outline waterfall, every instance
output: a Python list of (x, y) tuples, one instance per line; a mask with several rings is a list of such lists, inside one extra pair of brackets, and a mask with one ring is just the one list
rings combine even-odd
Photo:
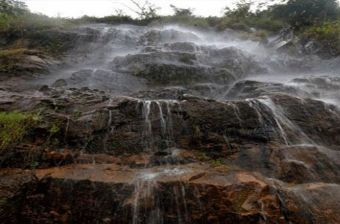
[[(132, 204), (132, 224), (148, 223), (149, 224), (164, 224), (164, 209), (165, 202), (161, 199), (159, 194), (156, 193), (160, 186), (158, 182), (164, 178), (171, 178), (189, 173), (192, 171), (186, 169), (175, 167), (168, 167), (160, 169), (152, 170), (146, 170), (136, 175), (134, 183), (134, 188)], [(177, 219), (177, 223), (180, 224), (188, 223), (189, 215), (185, 197), (186, 197), (185, 188), (182, 184), (179, 186), (174, 186), (171, 190), (171, 195), (175, 198), (171, 204), (176, 212)]]
[[(322, 103), (320, 99), (340, 102), (340, 79), (316, 78), (299, 78), (300, 74), (291, 74), (290, 65), (301, 68), (304, 60), (295, 60), (294, 56), (285, 57), (283, 53), (276, 53), (255, 41), (243, 40), (230, 32), (194, 31), (176, 26), (113, 26), (97, 28), (95, 24), (89, 31), (94, 43), (81, 46), (70, 53), (70, 58), (80, 61), (55, 73), (52, 81), (49, 75), (38, 82), (52, 86), (44, 88), (44, 94), (30, 97), (10, 94), (0, 102), (1, 110), (41, 113), (41, 122), (27, 131), (21, 142), (14, 142), (9, 153), (19, 157), (8, 162), (21, 166), (18, 161), (26, 161), (26, 148), (40, 149), (43, 142), (47, 124), (61, 121), (66, 126), (64, 134), (55, 135), (61, 140), (55, 145), (43, 144), (44, 150), (36, 150), (38, 155), (32, 157), (39, 166), (32, 172), (39, 172), (46, 181), (35, 181), (25, 195), (19, 195), (22, 200), (32, 200), (32, 203), (16, 203), (31, 206), (47, 201), (37, 197), (32, 197), (31, 192), (53, 200), (53, 205), (49, 211), (42, 206), (36, 206), (41, 213), (36, 216), (40, 219), (59, 218), (72, 222), (77, 214), (82, 215), (87, 211), (98, 216), (98, 220), (88, 222), (147, 224), (227, 223), (233, 221), (243, 223), (255, 219), (259, 223), (272, 223), (288, 221), (290, 209), (295, 209), (294, 198), (286, 212), (275, 200), (282, 200), (273, 194), (276, 183), (284, 193), (286, 188), (313, 182), (339, 182), (340, 152), (340, 111), (336, 106)], [(35, 216), (35, 208), (25, 207), (24, 212), (30, 218)], [(48, 193), (58, 191), (67, 195), (63, 198), (55, 198)], [(41, 184), (54, 189), (42, 188), (36, 192), (32, 187)], [(67, 168), (61, 173), (54, 160)], [(68, 194), (79, 190), (79, 194), (69, 200)], [(54, 79), (60, 79), (62, 86), (53, 86)], [(50, 149), (60, 150), (63, 154), (49, 153)], [(57, 185), (75, 183), (75, 188)], [(13, 77), (12, 83), (21, 77)]]
[[(180, 105), (178, 101), (174, 100), (140, 100), (138, 103), (142, 105), (143, 127), (143, 134), (145, 150), (158, 151), (162, 147), (168, 149), (176, 145), (174, 137), (173, 126), (173, 121), (172, 108), (176, 107), (180, 109)], [(155, 139), (156, 136), (153, 133), (153, 129), (156, 128), (153, 124), (153, 118), (159, 120), (160, 129), (161, 132), (159, 136), (161, 142), (165, 144), (164, 146), (158, 145), (156, 144)]]
[[(154, 224), (163, 224), (164, 211), (163, 204), (157, 192), (158, 184), (159, 179), (166, 177), (181, 175), (189, 171), (176, 168), (171, 168), (167, 163), (165, 167), (154, 170), (151, 169), (138, 174), (135, 178), (134, 183), (134, 187), (132, 211), (132, 223), (135, 224), (143, 223)], [(180, 103), (176, 100), (140, 100), (138, 104), (142, 106), (143, 128), (143, 134), (145, 145), (145, 151), (152, 152), (158, 152), (163, 150), (163, 148), (171, 153), (176, 145), (174, 136), (173, 109), (180, 109)], [(182, 185), (181, 189), (176, 188), (171, 191), (175, 198), (175, 205), (177, 213), (178, 224), (186, 223), (183, 221), (188, 219), (187, 207), (185, 207), (184, 213), (180, 207), (181, 205), (185, 204), (185, 189)], [(154, 131), (157, 127), (155, 120), (159, 121), (160, 133), (156, 135)], [(157, 144), (157, 137), (159, 137), (158, 141), (166, 144)]]
[[(313, 140), (312, 140), (295, 124), (286, 116), (284, 110), (273, 102), (270, 97), (264, 97), (256, 99), (247, 99), (246, 101), (250, 107), (254, 109), (254, 110), (258, 116), (258, 121), (259, 119), (260, 124), (265, 125), (264, 115), (269, 114), (265, 112), (268, 111), (271, 117), (275, 123), (277, 129), (275, 130), (284, 142), (286, 145), (307, 144), (315, 144)], [(289, 136), (292, 135), (296, 136), (293, 140)], [(298, 137), (298, 139), (295, 138)]]

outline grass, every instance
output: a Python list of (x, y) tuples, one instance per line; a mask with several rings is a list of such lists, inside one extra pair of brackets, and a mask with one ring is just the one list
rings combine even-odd
[(212, 159), (211, 164), (213, 167), (217, 167), (225, 165), (225, 161), (224, 163), (223, 159), (215, 159), (217, 160), (213, 160)]
[(0, 50), (0, 72), (7, 73), (14, 73), (17, 69), (17, 63), (24, 60), (24, 55), (29, 54), (33, 51), (26, 49), (28, 48), (14, 48), (12, 49), (8, 49)]
[(312, 26), (307, 28), (303, 31), (303, 36), (307, 37), (306, 38), (315, 40), (322, 44), (322, 45), (328, 49), (332, 49), (332, 52), (333, 56), (338, 55), (340, 54), (340, 21), (334, 21), (332, 22), (327, 22), (317, 25)]
[(50, 127), (48, 131), (49, 133), (49, 135), (47, 139), (46, 144), (52, 145), (53, 146), (57, 146), (60, 142), (59, 138), (62, 133), (61, 125), (58, 121), (57, 123), (54, 123), (50, 124)]
[(9, 49), (1, 50), (0, 53), (0, 59), (3, 58), (7, 58), (11, 57), (10, 58), (14, 57), (21, 56), (28, 52), (28, 49), (24, 48), (18, 48), (14, 49)]
[(0, 150), (8, 149), (9, 147), (22, 141), (24, 137), (28, 134), (29, 130), (40, 120), (39, 116), (31, 114), (22, 113), (16, 112), (10, 112), (8, 113), (4, 112), (0, 112)]
[[(16, 16), (2, 13), (0, 11), (0, 34), (2, 42), (0, 42), (0, 56), (9, 56), (10, 52), (2, 51), (1, 50), (10, 48), (17, 49), (23, 48), (34, 49), (54, 55), (58, 55), (70, 49), (73, 43), (70, 39), (70, 35), (66, 32), (59, 32), (62, 31), (66, 31), (75, 26), (78, 25), (76, 20), (61, 18), (51, 18), (43, 15), (26, 12)], [(18, 52), (12, 51), (14, 53)]]
[(71, 27), (73, 24), (72, 20), (68, 19), (55, 18), (51, 18), (43, 15), (31, 13), (24, 13), (20, 15), (15, 16), (2, 13), (0, 13), (0, 32), (5, 32), (22, 31), (22, 33), (35, 30), (36, 31), (51, 28), (60, 28)]

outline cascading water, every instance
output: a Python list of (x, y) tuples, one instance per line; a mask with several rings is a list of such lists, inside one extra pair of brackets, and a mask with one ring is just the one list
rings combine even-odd
[[(268, 120), (273, 119), (274, 123), (268, 125), (274, 126), (274, 129), (286, 145), (305, 144), (315, 144), (299, 127), (286, 116), (282, 108), (276, 106), (270, 97), (264, 97), (256, 99), (246, 99), (246, 101), (250, 107), (254, 109), (258, 117), (259, 123), (264, 126)], [(294, 139), (289, 138), (294, 135)], [(271, 116), (265, 118), (262, 116), (267, 116)], [(235, 107), (235, 105), (232, 106)], [(266, 110), (266, 112), (263, 111)]]
[[(159, 186), (158, 181), (162, 181), (162, 178), (174, 177), (182, 175), (190, 172), (190, 170), (179, 168), (168, 167), (157, 170), (148, 170), (138, 174), (135, 178), (134, 187), (132, 213), (132, 223), (135, 224), (143, 223), (162, 224), (164, 223), (164, 216), (165, 204), (157, 193)], [(188, 216), (185, 199), (185, 190), (182, 185), (179, 187), (174, 187), (172, 190), (172, 194), (175, 198), (175, 202), (173, 206), (177, 207), (176, 208), (177, 218), (177, 224), (187, 223), (183, 221), (188, 221)], [(182, 204), (186, 210), (181, 211)]]
[(283, 109), (275, 105), (275, 104), (269, 97), (265, 97), (267, 98), (262, 98), (257, 100), (271, 110), (271, 112), (275, 121), (281, 132), (281, 135), (284, 139), (286, 144), (291, 144), (291, 142), (288, 138), (286, 133), (284, 129), (284, 127), (288, 129), (293, 135), (298, 136), (298, 141), (300, 141), (294, 144), (315, 144), (301, 129), (285, 116)]
[[(270, 72), (282, 72), (288, 61), (293, 59), (286, 55), (283, 60), (278, 56), (272, 57), (272, 51), (248, 41), (244, 42), (233, 39), (223, 43), (222, 39), (216, 38), (208, 44), (209, 35), (204, 35), (191, 31), (189, 35), (176, 41), (190, 40), (193, 46), (192, 50), (188, 45), (188, 50), (183, 51), (195, 55), (198, 61), (194, 62), (189, 59), (185, 59), (185, 63), (192, 65), (202, 66), (204, 68), (212, 66), (220, 66), (224, 69), (224, 61), (214, 57), (220, 54), (215, 52), (228, 47), (234, 47), (245, 52), (251, 58)], [(172, 109), (180, 105), (178, 101), (174, 100), (140, 100), (139, 103), (141, 105), (143, 118), (143, 129), (144, 149), (150, 153), (154, 153), (160, 150), (164, 149), (168, 150), (176, 146), (176, 141), (174, 137), (174, 133)], [(249, 106), (254, 110), (258, 117), (258, 122), (264, 126), (270, 126), (277, 134), (284, 145), (315, 144), (308, 135), (303, 132), (298, 125), (297, 125), (286, 116), (284, 111), (280, 106), (275, 104), (269, 96), (261, 96), (263, 97), (246, 100)], [(166, 166), (160, 171), (150, 171), (137, 175), (135, 178), (134, 187), (133, 224), (145, 223), (158, 224), (164, 223), (163, 205), (157, 195), (158, 181), (159, 176), (163, 176), (167, 169)], [(226, 97), (233, 86), (243, 77), (231, 74), (231, 81), (229, 81), (227, 91), (222, 91), (223, 97), (218, 93), (214, 93), (215, 89), (211, 88), (212, 84), (205, 85), (209, 90), (202, 95), (215, 96), (218, 100), (222, 100)], [(184, 61), (174, 62), (168, 62), (173, 59), (167, 56), (168, 52), (177, 52), (178, 48), (170, 49), (175, 45), (169, 45), (165, 50), (162, 45), (161, 48), (165, 56), (161, 55), (161, 58), (157, 58), (153, 59), (165, 64), (170, 64), (176, 66)], [(173, 194), (177, 201), (177, 208), (180, 208), (179, 204), (186, 204), (184, 188), (179, 191), (178, 189), (173, 189)], [(176, 42), (173, 40), (161, 35), (159, 39), (149, 40), (148, 44), (158, 46), (163, 44), (163, 41)], [(183, 215), (181, 210), (177, 210), (177, 223), (188, 223), (188, 213), (186, 210)], [(230, 64), (240, 66), (239, 73), (249, 75), (253, 72), (249, 70), (239, 61), (235, 60)], [(242, 128), (242, 121), (240, 108), (236, 105), (231, 103), (235, 115)], [(133, 70), (140, 70), (141, 64), (150, 62), (141, 60), (136, 68), (133, 64)], [(261, 204), (262, 219), (267, 223), (267, 217)], [(180, 28), (178, 32), (189, 32)], [(150, 55), (158, 49), (152, 49)], [(119, 60), (114, 63), (126, 63)], [(214, 77), (207, 80), (214, 82)], [(171, 172), (166, 175), (177, 175)], [(163, 29), (157, 30), (162, 33)], [(128, 61), (126, 67), (130, 66)], [(271, 120), (274, 123), (267, 123)], [(160, 127), (158, 131), (156, 126)]]
[[(173, 124), (173, 109), (180, 109), (180, 102), (176, 100), (141, 100), (137, 103), (142, 107), (143, 125), (144, 150), (150, 153), (158, 153), (161, 151), (166, 150), (168, 154), (173, 154), (176, 145), (174, 137)], [(132, 223), (135, 224), (143, 223), (158, 224), (163, 224), (164, 208), (164, 204), (157, 194), (158, 183), (158, 179), (169, 176), (174, 176), (181, 175), (189, 171), (187, 170), (170, 167), (169, 164), (164, 164), (165, 166), (157, 170), (149, 170), (138, 173), (134, 180), (134, 188), (132, 212), (133, 216)], [(179, 192), (176, 187), (173, 191), (174, 198), (180, 198), (181, 202), (185, 201), (185, 191), (183, 187)], [(154, 120), (158, 121), (161, 130), (157, 134), (160, 139), (157, 140), (153, 130), (155, 129), (154, 124), (155, 124)], [(182, 224), (183, 222), (180, 209), (178, 209), (178, 224)], [(179, 208), (179, 201), (176, 206)]]
[[(134, 149), (116, 159), (120, 161), (130, 156), (146, 156), (149, 160), (140, 166), (129, 164), (121, 170), (129, 169), (133, 170), (131, 180), (126, 185), (132, 186), (132, 193), (126, 201), (130, 224), (166, 224), (166, 218), (177, 224), (202, 223), (209, 216), (192, 222), (193, 217), (201, 214), (191, 214), (193, 207), (199, 207), (198, 212), (204, 213), (208, 199), (200, 200), (205, 191), (210, 189), (214, 192), (225, 191), (231, 182), (238, 180), (236, 192), (240, 186), (245, 186), (242, 181), (256, 183), (251, 177), (241, 174), (226, 177), (229, 173), (246, 167), (243, 171), (259, 172), (274, 178), (289, 178), (294, 171), (302, 172), (310, 167), (307, 163), (314, 158), (304, 159), (299, 157), (300, 148), (307, 148), (321, 155), (326, 155), (328, 159), (340, 156), (333, 150), (322, 146), (322, 139), (313, 139), (318, 130), (308, 130), (309, 125), (302, 122), (305, 116), (323, 120), (306, 109), (301, 117), (293, 107), (312, 104), (311, 108), (315, 108), (333, 115), (326, 123), (324, 130), (332, 130), (330, 123), (337, 119), (340, 81), (335, 77), (320, 76), (315, 72), (317, 65), (306, 71), (300, 58), (277, 52), (269, 47), (254, 41), (243, 40), (238, 33), (203, 31), (177, 26), (151, 27), (121, 26), (89, 26), (98, 35), (95, 42), (90, 45), (85, 57), (59, 73), (35, 82), (50, 85), (60, 92), (76, 87), (88, 87), (97, 94), (103, 91), (110, 93), (108, 97), (95, 98), (91, 95), (84, 96), (90, 106), (88, 110), (97, 109), (99, 124), (90, 123), (95, 119), (84, 116), (71, 123), (68, 117), (65, 137), (74, 124), (85, 122), (84, 128), (91, 130), (103, 146), (103, 152), (110, 154), (121, 153), (121, 142), (132, 145)], [(266, 203), (261, 201), (251, 204), (252, 197), (244, 198), (252, 187), (231, 202), (227, 201), (218, 212), (232, 208), (231, 214), (246, 210), (251, 210), (245, 216), (254, 217), (266, 223), (270, 222), (271, 216), (266, 213)], [(192, 169), (184, 168), (175, 160), (167, 160), (172, 156), (181, 156), (179, 152), (187, 150), (194, 155), (184, 164), (199, 163), (206, 163), (213, 167), (227, 161), (231, 165), (214, 171), (214, 178), (202, 181), (205, 187), (197, 188), (195, 180), (205, 175), (205, 168), (199, 167), (200, 172), (193, 174)], [(275, 163), (287, 165), (276, 173), (271, 163), (263, 160), (273, 158), (278, 153)], [(189, 130), (183, 134), (183, 143), (179, 140), (179, 127), (189, 123)], [(195, 175), (187, 179), (193, 192), (189, 192), (181, 178), (190, 174)], [(85, 54), (83, 48), (74, 50), (73, 56)], [(171, 194), (172, 202), (164, 201), (163, 194)], [(227, 197), (221, 193), (221, 200), (239, 194), (233, 193)], [(125, 98), (122, 102), (115, 99), (123, 95)], [(259, 214), (252, 212), (255, 207), (259, 209)], [(169, 182), (174, 185), (168, 188), (164, 185)], [(264, 181), (256, 185), (263, 186), (268, 183)], [(211, 182), (217, 185), (216, 189), (211, 188)], [(111, 171), (112, 167), (105, 170), (105, 175)], [(307, 75), (312, 70), (314, 77)], [(316, 171), (321, 162), (317, 161)], [(300, 97), (306, 97), (311, 103)], [(126, 137), (126, 142), (119, 139)], [(84, 150), (89, 147), (86, 142)], [(293, 63), (297, 68), (291, 68)], [(328, 104), (322, 104), (327, 99)], [(85, 103), (82, 108), (89, 106)]]
[[(143, 136), (145, 140), (145, 149), (149, 151), (154, 152), (160, 149), (161, 147), (166, 149), (170, 149), (175, 146), (175, 142), (173, 134), (173, 115), (172, 108), (180, 109), (179, 101), (175, 100), (143, 100), (138, 102), (142, 107), (142, 113), (144, 120), (144, 127)], [(153, 117), (159, 121), (161, 132), (159, 136), (161, 145), (155, 143), (155, 137), (153, 133)]]

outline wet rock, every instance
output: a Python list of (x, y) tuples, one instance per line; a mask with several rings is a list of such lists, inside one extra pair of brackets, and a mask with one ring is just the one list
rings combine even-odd
[[(12, 169), (1, 169), (0, 177), (0, 215), (1, 217), (4, 213), (4, 208), (9, 199), (22, 190), (23, 186), (28, 183), (33, 182), (36, 180), (36, 179), (33, 172), (28, 170)], [(3, 221), (2, 219), (0, 218)]]
[(67, 86), (67, 84), (66, 80), (62, 79), (58, 79), (60, 80), (56, 80), (52, 85), (53, 87), (57, 87), (58, 88)]
[(183, 84), (187, 85), (193, 83), (209, 81), (211, 82), (230, 83), (237, 78), (241, 78), (248, 73), (256, 73), (264, 70), (259, 66), (251, 58), (246, 56), (241, 52), (233, 48), (227, 48), (219, 50), (215, 49), (210, 50), (208, 55), (197, 55), (192, 53), (176, 52), (154, 52), (141, 54), (129, 55), (125, 57), (118, 57), (113, 61), (114, 69), (123, 72), (142, 77), (148, 80), (152, 83), (167, 85), (176, 84)]
[[(308, 58), (282, 57), (278, 55), (272, 58), (269, 51), (251, 56), (248, 43), (240, 41), (239, 48), (227, 47), (233, 39), (227, 31), (221, 45), (222, 36), (200, 35), (198, 31), (167, 27), (158, 29), (124, 26), (114, 28), (100, 25), (89, 28), (79, 28), (78, 35), (82, 47), (73, 49), (69, 62), (79, 61), (76, 73), (63, 74), (53, 87), (44, 86), (38, 91), (24, 90), (17, 92), (4, 83), (0, 90), (0, 112), (16, 112), (37, 115), (37, 122), (22, 138), (0, 153), (0, 220), (4, 223), (169, 223), (220, 223), (261, 224), (265, 223), (338, 224), (340, 169), (339, 138), (340, 112), (337, 106), (318, 100), (324, 98), (338, 99), (339, 80), (335, 77), (320, 77), (299, 78), (283, 83), (240, 80), (252, 75), (267, 72), (263, 67), (280, 71), (276, 66), (298, 70), (308, 66)], [(31, 65), (38, 65), (49, 60), (37, 54), (28, 55)], [(14, 168), (31, 169), (30, 172)], [(110, 65), (105, 63), (115, 57)], [(100, 69), (88, 69), (94, 65)], [(18, 85), (13, 79), (12, 84)]]
[(314, 182), (339, 183), (338, 173), (339, 167), (339, 163), (337, 159), (339, 156), (339, 152), (324, 147), (309, 145), (297, 145), (293, 146), (269, 147), (263, 146), (251, 147), (241, 151), (228, 161), (228, 164), (233, 164), (246, 170), (259, 172), (268, 177), (276, 178), (288, 183), (309, 183)]
[(188, 52), (195, 53), (197, 51), (199, 47), (193, 43), (191, 42), (177, 42), (173, 43), (169, 43), (165, 44), (164, 48), (174, 51), (184, 52)]
[(142, 35), (139, 42), (144, 45), (153, 45), (157, 43), (164, 42), (180, 42), (187, 41), (200, 40), (200, 38), (193, 32), (187, 31), (183, 31), (172, 29), (167, 29), (163, 30), (152, 30)]
[(40, 92), (44, 92), (49, 91), (49, 86), (48, 85), (45, 85), (41, 86), (39, 90)]
[[(148, 100), (140, 100), (135, 98), (123, 97), (110, 98), (103, 93), (88, 89), (60, 90), (56, 91), (52, 89), (43, 96), (28, 98), (19, 95), (14, 103), (1, 105), (3, 110), (17, 110), (22, 107), (23, 103), (30, 104), (30, 111), (44, 107), (44, 112), (40, 115), (45, 117), (44, 122), (37, 127), (40, 133), (49, 133), (52, 124), (59, 124), (60, 134), (55, 136), (61, 147), (68, 146), (78, 149), (85, 149), (91, 153), (105, 152), (114, 154), (143, 152), (149, 145), (144, 145), (152, 138), (152, 147), (164, 149), (169, 142), (174, 143), (180, 148), (185, 149), (203, 150), (212, 156), (229, 156), (251, 146), (253, 144), (321, 144), (334, 149), (338, 149), (339, 140), (336, 136), (339, 131), (339, 113), (336, 108), (319, 101), (303, 99), (280, 94), (274, 94), (270, 97), (263, 97), (240, 101), (224, 102), (201, 98), (196, 96), (188, 97), (182, 89), (170, 88), (168, 90), (140, 93), (142, 97), (152, 98)], [(150, 122), (151, 128), (146, 134), (146, 122)], [(159, 97), (164, 100), (155, 100)]]
[(0, 58), (0, 62), (2, 65), (0, 72), (8, 78), (18, 75), (30, 75), (38, 73), (48, 73), (50, 67), (60, 64), (60, 61), (53, 58), (42, 51), (25, 49), (9, 49), (11, 50), (6, 50)]
[(279, 94), (288, 94), (295, 95), (303, 97), (307, 97), (311, 96), (311, 94), (302, 90), (291, 85), (286, 85), (279, 83), (260, 82), (256, 81), (248, 80), (243, 80), (245, 81), (240, 81), (236, 83), (230, 88), (225, 96), (225, 98), (230, 99), (239, 99), (256, 98), (258, 97)]
[[(121, 170), (118, 166), (110, 165), (78, 165), (59, 169), (41, 170), (36, 172), (41, 181), (33, 181), (26, 185), (25, 188), (4, 204), (5, 211), (0, 218), (8, 223), (24, 223), (28, 221), (32, 223), (70, 223), (74, 220), (89, 223), (100, 220), (99, 223), (129, 223), (133, 221), (139, 223), (147, 223), (152, 220), (156, 222), (163, 220), (167, 223), (177, 223), (179, 218), (183, 223), (201, 223), (209, 220), (210, 223), (232, 223), (236, 222), (245, 224), (269, 222), (282, 224), (291, 222), (304, 223), (322, 223), (327, 219), (327, 223), (336, 224), (339, 218), (336, 212), (339, 207), (336, 197), (333, 197), (332, 192), (336, 192), (340, 188), (336, 185), (317, 183), (287, 187), (278, 183), (267, 180), (259, 175), (247, 172), (233, 171), (226, 173), (204, 167), (196, 166), (179, 167), (166, 169), (158, 168), (144, 172), (140, 170)], [(130, 182), (135, 176), (140, 177), (140, 182)], [(136, 189), (140, 190), (139, 194), (134, 193)], [(159, 216), (154, 215), (157, 210)]]
[(0, 155), (1, 162), (0, 163), (0, 168), (8, 168), (6, 167), (15, 168), (25, 168), (29, 169), (38, 168), (45, 168), (49, 167), (60, 166), (68, 164), (72, 164), (78, 156), (78, 152), (73, 152), (69, 150), (63, 150), (55, 151), (51, 149), (44, 149), (40, 147), (33, 145), (22, 145), (15, 147), (11, 148), (8, 152), (1, 152)]
[(157, 88), (146, 91), (141, 91), (135, 94), (132, 94), (131, 96), (136, 98), (145, 99), (156, 99), (154, 100), (161, 99), (167, 99), (172, 100), (181, 99), (183, 95), (189, 91), (187, 88), (182, 87), (178, 87), (174, 86), (175, 87)]

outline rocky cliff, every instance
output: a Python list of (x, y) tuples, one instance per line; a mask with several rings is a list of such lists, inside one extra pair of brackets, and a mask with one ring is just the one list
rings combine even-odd
[(136, 224), (224, 223), (260, 224), (264, 223), (335, 224), (340, 223), (339, 208), (340, 128), (339, 91), (340, 81), (335, 70), (325, 69), (329, 63), (316, 57), (293, 57), (255, 42), (242, 40), (236, 33), (229, 31), (218, 33), (173, 26), (160, 27), (100, 26), (80, 27), (77, 32), (95, 35), (93, 39), (78, 39), (71, 53), (63, 59), (67, 63), (61, 68), (50, 70), (50, 74), (21, 79), (8, 77), (1, 83), (0, 104), (1, 149), (0, 154), (0, 221), (4, 223), (128, 223)]

